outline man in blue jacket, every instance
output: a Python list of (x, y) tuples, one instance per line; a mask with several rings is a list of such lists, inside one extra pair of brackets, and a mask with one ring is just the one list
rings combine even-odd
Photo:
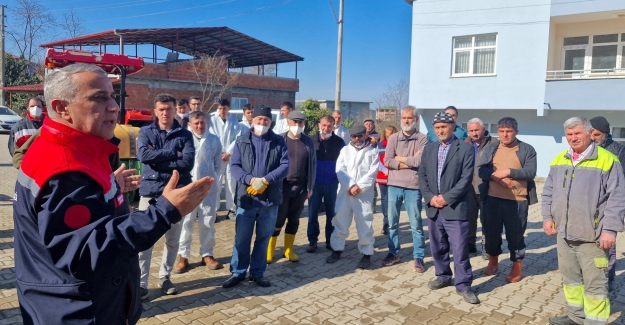
[(114, 99), (114, 90), (106, 72), (94, 65), (75, 64), (53, 71), (46, 76), (44, 84), (49, 116), (41, 129), (41, 134), (29, 149), (18, 172), (13, 209), (15, 225), (15, 265), (17, 293), (24, 324), (135, 324), (140, 317), (142, 309), (139, 297), (139, 269), (137, 254), (153, 245), (170, 227), (193, 209), (207, 194), (214, 180), (205, 178), (181, 189), (175, 189), (178, 176), (175, 172), (159, 199), (146, 210), (129, 213), (128, 205), (122, 194), (127, 184), (116, 182), (108, 160), (109, 155), (118, 151), (118, 140), (113, 137), (119, 108)]
[[(263, 276), (267, 263), (266, 257), (269, 240), (274, 230), (277, 218), (278, 208), (282, 202), (283, 197), (282, 190), (283, 181), (289, 171), (289, 158), (285, 141), (283, 137), (276, 134), (270, 129), (272, 116), (270, 107), (256, 107), (253, 113), (253, 128), (239, 136), (235, 143), (231, 158), (231, 169), (232, 175), (237, 181), (236, 188), (235, 201), (237, 208), (235, 222), (235, 237), (230, 268), (232, 276), (222, 284), (224, 288), (233, 287), (245, 279), (248, 267), (250, 272), (250, 280), (263, 287), (267, 287), (272, 284)], [(256, 228), (256, 233), (253, 251), (250, 257), (251, 240)]]
[(321, 118), (318, 125), (319, 129), (319, 133), (312, 136), (316, 152), (317, 161), (316, 168), (316, 177), (313, 193), (309, 199), (308, 216), (308, 227), (307, 234), (309, 242), (307, 253), (315, 253), (320, 233), (320, 227), (318, 219), (319, 211), (323, 200), (326, 215), (325, 232), (326, 248), (331, 250), (330, 242), (330, 238), (333, 231), (332, 220), (335, 214), (335, 204), (337, 197), (337, 193), (339, 182), (336, 171), (336, 163), (342, 148), (345, 146), (344, 140), (333, 132), (335, 121), (334, 116), (326, 115)]
[[(184, 128), (175, 120), (176, 112), (176, 99), (170, 94), (158, 94), (154, 102), (154, 113), (156, 118), (153, 124), (141, 128), (138, 139), (138, 158), (144, 165), (142, 172), (142, 182), (139, 192), (140, 196), (139, 209), (142, 210), (146, 209), (162, 195), (165, 185), (169, 180), (174, 170), (178, 171), (180, 175), (178, 186), (184, 186), (192, 182), (191, 170), (194, 168), (195, 150), (191, 132)], [(165, 245), (163, 253), (163, 260), (159, 272), (159, 286), (166, 295), (176, 294), (177, 290), (169, 278), (174, 265), (179, 247), (179, 243), (181, 228), (181, 223), (177, 222), (171, 226), (170, 230), (165, 233)], [(148, 282), (152, 248), (139, 253), (139, 262), (141, 269), (141, 299), (148, 299)]]

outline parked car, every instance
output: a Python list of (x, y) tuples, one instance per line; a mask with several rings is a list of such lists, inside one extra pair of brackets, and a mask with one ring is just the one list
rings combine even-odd
[(7, 133), (9, 133), (13, 125), (22, 119), (19, 115), (9, 108), (5, 106), (0, 106), (0, 132)]

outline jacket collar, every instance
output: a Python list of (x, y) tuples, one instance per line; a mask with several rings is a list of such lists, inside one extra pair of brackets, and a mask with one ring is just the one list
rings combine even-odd
[(606, 137), (599, 146), (605, 149), (607, 147), (611, 145), (614, 141), (611, 134), (608, 134)]
[[(107, 157), (112, 154), (118, 152), (119, 148), (117, 145), (119, 144), (120, 140), (114, 137), (110, 140), (106, 140), (98, 137), (75, 129), (47, 118), (45, 118), (41, 131), (41, 137), (45, 138), (51, 143), (56, 143), (77, 151), (99, 156)], [(100, 150), (94, 150), (94, 148), (98, 148)]]
[(399, 133), (398, 139), (399, 141), (416, 140), (418, 137), (419, 130), (415, 130), (415, 132), (409, 136), (406, 136), (402, 130), (401, 130), (397, 133)]
[[(589, 148), (588, 154), (581, 160), (578, 163), (585, 160), (592, 160), (597, 159), (598, 155), (597, 145), (596, 145), (592, 140), (588, 149), (587, 147), (587, 151)], [(569, 149), (566, 151), (564, 156), (572, 161), (572, 157), (570, 153), (571, 149), (569, 146)]]

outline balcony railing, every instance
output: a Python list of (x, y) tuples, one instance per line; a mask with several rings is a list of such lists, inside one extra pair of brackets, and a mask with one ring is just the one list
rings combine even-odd
[(546, 80), (558, 80), (581, 79), (610, 78), (625, 78), (625, 68), (615, 68), (611, 69), (603, 69), (581, 70), (561, 70), (547, 71)]

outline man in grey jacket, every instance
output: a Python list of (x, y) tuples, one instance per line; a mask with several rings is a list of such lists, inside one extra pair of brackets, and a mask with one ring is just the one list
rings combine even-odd
[(454, 136), (455, 121), (452, 116), (445, 112), (438, 112), (433, 119), (434, 129), (439, 140), (426, 146), (422, 155), (421, 165), (418, 170), (418, 179), (420, 188), (426, 203), (426, 211), (430, 236), (430, 247), (434, 261), (436, 278), (428, 284), (430, 289), (437, 290), (451, 285), (452, 273), (450, 266), (450, 242), (453, 249), (455, 272), (454, 283), (457, 293), (462, 296), (465, 301), (472, 304), (478, 304), (479, 300), (471, 289), (473, 278), (467, 243), (469, 231), (467, 196), (473, 176), (474, 162), (474, 152), (472, 147)]
[(418, 182), (418, 169), (421, 163), (421, 157), (424, 147), (428, 144), (427, 137), (416, 129), (419, 118), (417, 109), (412, 106), (405, 106), (401, 112), (401, 125), (402, 131), (394, 134), (389, 137), (386, 149), (384, 161), (389, 170), (388, 179), (388, 205), (389, 227), (388, 242), (389, 252), (382, 262), (383, 267), (400, 262), (399, 253), (400, 249), (399, 238), (399, 220), (402, 203), (405, 205), (412, 232), (413, 246), (413, 271), (421, 273), (425, 271), (423, 260), (425, 252), (425, 242), (421, 216), (422, 202), (422, 197)]
[(542, 202), (543, 229), (548, 236), (557, 235), (558, 266), (563, 281), (564, 293), (567, 304), (567, 315), (549, 318), (550, 324), (561, 325), (588, 324), (606, 324), (610, 313), (610, 302), (608, 296), (608, 279), (607, 275), (608, 261), (607, 251), (615, 245), (616, 233), (624, 231), (623, 218), (625, 211), (625, 191), (623, 171), (616, 157), (603, 148), (597, 146), (591, 139), (590, 133), (592, 126), (586, 118), (572, 117), (564, 123), (566, 138), (570, 148), (557, 155), (552, 161), (549, 174), (543, 189)]
[[(606, 118), (601, 116), (590, 119), (591, 127), (592, 125), (591, 135), (591, 139), (599, 146), (607, 150), (616, 156), (619, 160), (624, 170), (625, 170), (625, 146), (613, 140), (610, 131), (610, 125)], [(612, 291), (615, 276), (616, 256), (616, 245), (609, 250), (609, 266), (608, 270), (609, 286), (609, 290)]]

